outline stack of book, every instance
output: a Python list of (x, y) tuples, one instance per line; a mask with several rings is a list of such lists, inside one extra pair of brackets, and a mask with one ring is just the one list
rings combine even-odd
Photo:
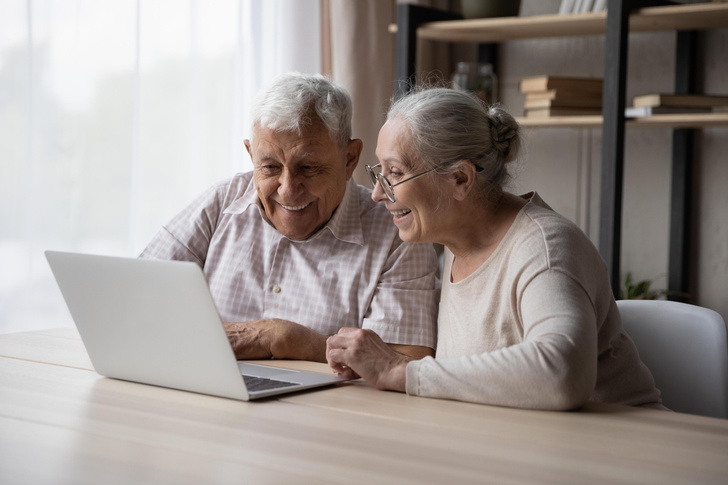
[(722, 95), (678, 94), (647, 94), (638, 96), (633, 99), (633, 106), (625, 109), (625, 117), (635, 117), (650, 116), (658, 114), (668, 114), (701, 113), (722, 110), (728, 107), (728, 96)]
[(558, 76), (538, 76), (522, 79), (520, 83), (520, 91), (526, 94), (524, 105), (524, 115), (529, 118), (543, 118), (555, 116), (569, 116), (600, 115), (602, 102), (602, 80), (597, 78), (570, 77)]

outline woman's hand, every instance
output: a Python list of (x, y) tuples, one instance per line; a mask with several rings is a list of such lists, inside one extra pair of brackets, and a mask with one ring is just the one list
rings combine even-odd
[(339, 332), (327, 339), (326, 357), (329, 364), (337, 375), (351, 379), (361, 377), (378, 389), (386, 389), (404, 392), (406, 381), (406, 368), (409, 358), (392, 350), (374, 331), (354, 328), (341, 328)]

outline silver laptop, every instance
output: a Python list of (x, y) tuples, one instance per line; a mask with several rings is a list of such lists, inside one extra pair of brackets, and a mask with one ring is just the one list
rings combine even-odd
[(282, 369), (236, 361), (202, 271), (198, 265), (188, 262), (137, 259), (51, 251), (45, 251), (47, 259), (96, 372), (107, 377), (246, 401), (306, 389), (329, 385), (346, 380), (332, 375)]

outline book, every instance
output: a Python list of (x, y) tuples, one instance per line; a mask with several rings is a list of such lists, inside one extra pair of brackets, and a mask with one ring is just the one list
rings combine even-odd
[(525, 110), (525, 114), (526, 118), (545, 118), (557, 116), (576, 116), (597, 115), (601, 115), (601, 109), (581, 108), (542, 108), (538, 109), (529, 109)]
[(551, 98), (545, 97), (533, 97), (528, 93), (524, 102), (524, 108), (529, 109), (565, 107), (586, 108), (601, 108), (602, 104), (602, 100), (601, 96), (555, 96)]
[(661, 114), (680, 114), (701, 113), (712, 112), (712, 107), (671, 107), (649, 106), (636, 106), (625, 108), (625, 117), (628, 118), (649, 116)]
[(648, 94), (634, 97), (632, 106), (639, 107), (701, 107), (728, 106), (728, 95), (713, 95), (691, 94)]
[(535, 91), (526, 93), (526, 99), (536, 100), (539, 99), (551, 99), (549, 100), (570, 98), (577, 99), (588, 99), (593, 100), (595, 99), (602, 100), (602, 93), (596, 91), (592, 92), (586, 91), (577, 91), (561, 90), (551, 89), (553, 90), (541, 91)]
[(525, 78), (520, 81), (520, 92), (525, 93), (553, 90), (565, 90), (585, 92), (601, 92), (602, 88), (602, 79), (596, 78), (570, 77), (541, 75), (533, 77)]

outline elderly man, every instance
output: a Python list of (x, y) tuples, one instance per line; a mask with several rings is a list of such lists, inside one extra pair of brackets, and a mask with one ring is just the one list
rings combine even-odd
[(251, 139), (244, 142), (253, 162), (254, 172), (239, 174), (210, 188), (160, 230), (140, 257), (194, 261), (202, 267), (237, 358), (250, 359), (274, 357), (325, 362), (326, 338), (345, 326), (371, 329), (395, 350), (415, 360), (434, 353), (437, 304), (436, 257), (431, 244), (403, 244), (385, 206), (372, 202), (369, 190), (351, 181), (362, 147), (362, 140), (351, 139), (351, 99), (345, 90), (322, 77), (292, 73), (279, 78), (256, 98)]

